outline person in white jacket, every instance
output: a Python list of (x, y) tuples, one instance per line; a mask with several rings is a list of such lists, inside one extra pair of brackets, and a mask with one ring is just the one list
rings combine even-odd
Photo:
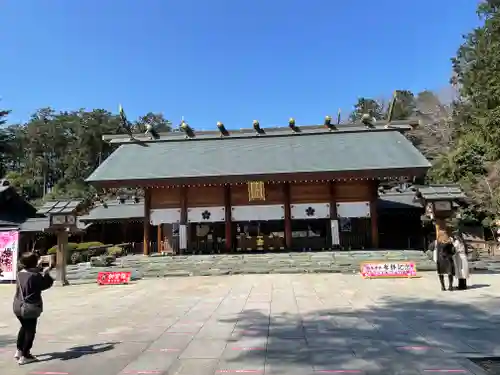
[(453, 259), (455, 271), (455, 275), (458, 280), (458, 289), (463, 290), (467, 289), (467, 280), (469, 277), (468, 252), (467, 247), (464, 240), (462, 235), (460, 232), (456, 232), (452, 237), (453, 245), (455, 249), (455, 254), (453, 255)]

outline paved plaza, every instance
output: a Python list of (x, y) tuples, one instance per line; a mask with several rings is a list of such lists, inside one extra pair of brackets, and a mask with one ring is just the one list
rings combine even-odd
[(46, 308), (40, 324), (33, 352), (42, 361), (19, 367), (13, 358), (18, 323), (10, 311), (14, 285), (0, 285), (0, 374), (7, 375), (43, 374), (62, 375), (116, 375), (127, 374), (196, 375), (234, 373), (309, 375), (316, 373), (403, 374), (440, 374), (444, 372), (483, 375), (482, 370), (467, 358), (500, 354), (500, 338), (497, 328), (500, 321), (499, 276), (492, 274), (471, 275), (472, 289), (465, 291), (441, 292), (435, 273), (424, 273), (417, 279), (363, 280), (359, 276), (338, 274), (244, 275), (141, 280), (129, 285), (99, 287), (93, 284), (77, 285), (49, 290), (45, 295)]

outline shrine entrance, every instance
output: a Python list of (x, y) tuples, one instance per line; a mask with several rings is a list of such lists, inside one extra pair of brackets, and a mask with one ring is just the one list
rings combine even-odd
[(309, 251), (314, 251), (323, 250), (331, 248), (331, 238), (330, 234), (331, 226), (330, 219), (311, 219), (309, 220), (292, 220), (292, 250)]
[(189, 250), (194, 253), (205, 254), (212, 254), (225, 252), (225, 223), (216, 222), (212, 223), (190, 223), (188, 233), (190, 233), (189, 246)]
[(236, 251), (277, 251), (285, 249), (285, 235), (284, 220), (271, 220), (269, 221), (258, 221), (238, 222), (232, 223), (232, 229), (235, 237)]

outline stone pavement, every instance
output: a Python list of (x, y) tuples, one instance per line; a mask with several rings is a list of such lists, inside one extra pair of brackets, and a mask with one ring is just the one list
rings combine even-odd
[(119, 375), (126, 374), (195, 375), (237, 373), (302, 375), (328, 373), (433, 375), (448, 372), (481, 375), (483, 371), (466, 358), (500, 354), (500, 337), (496, 328), (500, 322), (499, 277), (491, 274), (472, 275), (471, 282), (475, 285), (468, 291), (440, 292), (435, 273), (425, 273), (419, 279), (362, 280), (358, 275), (326, 274), (280, 275), (242, 275), (215, 277), (165, 278), (158, 280), (142, 280), (129, 285), (100, 287), (90, 284), (51, 289), (45, 293), (46, 310), (41, 320), (33, 353), (39, 356), (41, 362), (19, 367), (12, 358), (18, 324), (11, 312), (12, 285), (0, 285), (0, 374), (5, 375), (49, 374), (56, 375)]

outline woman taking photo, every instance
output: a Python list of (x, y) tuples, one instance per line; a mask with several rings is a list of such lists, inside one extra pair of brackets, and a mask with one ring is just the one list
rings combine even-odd
[(43, 311), (42, 291), (49, 289), (53, 284), (54, 281), (49, 274), (51, 267), (48, 267), (43, 270), (41, 269), (38, 256), (34, 253), (22, 253), (20, 260), (20, 270), (17, 275), (17, 281), (16, 292), (14, 297), (13, 308), (14, 313), (21, 324), (17, 339), (17, 350), (14, 358), (18, 361), (19, 365), (30, 363), (38, 360), (31, 354), (31, 350), (35, 337), (38, 319)]

